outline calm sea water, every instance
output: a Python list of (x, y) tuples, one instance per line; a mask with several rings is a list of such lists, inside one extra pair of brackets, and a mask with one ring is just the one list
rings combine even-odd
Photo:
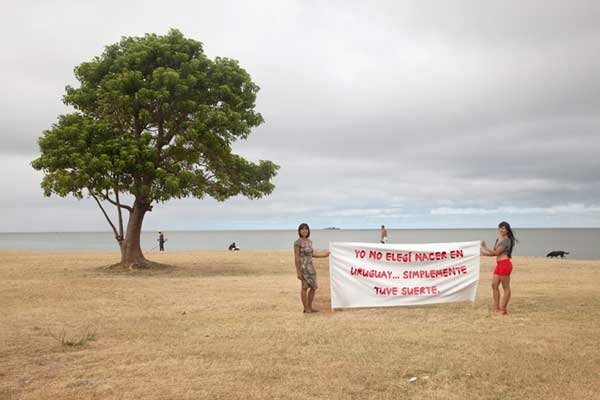
[[(290, 250), (297, 237), (296, 230), (251, 230), (235, 231), (163, 231), (167, 239), (166, 250), (225, 250), (231, 242), (235, 242), (243, 250)], [(514, 252), (515, 255), (531, 256), (544, 256), (552, 250), (565, 250), (570, 252), (569, 259), (600, 259), (600, 229), (595, 228), (585, 229), (569, 229), (516, 229), (515, 233), (519, 242)], [(0, 250), (36, 250), (40, 251), (55, 250), (117, 250), (117, 245), (111, 233), (107, 232), (59, 232), (55, 233), (0, 233)], [(444, 229), (400, 230), (388, 229), (389, 243), (425, 243), (485, 240), (489, 244), (493, 244), (497, 235), (497, 229)], [(327, 249), (330, 242), (379, 242), (379, 230), (312, 230), (311, 237), (316, 248)], [(157, 232), (142, 232), (142, 247), (146, 252), (157, 251)]]

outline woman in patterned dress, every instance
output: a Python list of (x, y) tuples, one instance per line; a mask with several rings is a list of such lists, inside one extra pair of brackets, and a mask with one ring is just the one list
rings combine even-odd
[[(510, 276), (513, 268), (511, 258), (516, 239), (512, 230), (508, 222), (503, 221), (498, 226), (498, 231), (499, 235), (492, 250), (486, 245), (485, 241), (481, 241), (481, 255), (496, 257), (497, 264), (493, 276), (492, 284), (494, 307), (496, 312), (500, 312), (504, 315), (508, 314), (507, 307), (511, 296), (510, 281)], [(502, 303), (500, 299), (499, 285), (502, 283), (503, 291)]]
[(313, 313), (319, 311), (312, 308), (315, 293), (318, 287), (316, 273), (315, 269), (312, 262), (312, 258), (323, 258), (329, 256), (329, 251), (319, 252), (314, 252), (310, 238), (310, 229), (307, 223), (301, 223), (298, 228), (299, 239), (294, 242), (295, 265), (297, 273), (297, 277), (301, 282), (301, 298), (304, 309), (303, 313)]

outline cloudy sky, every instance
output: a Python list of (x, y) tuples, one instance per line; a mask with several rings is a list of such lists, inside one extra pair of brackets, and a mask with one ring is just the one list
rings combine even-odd
[(448, 228), (493, 227), (502, 219), (518, 227), (600, 227), (600, 2), (579, 0), (511, 1), (219, 1), (56, 1), (8, 0), (0, 17), (0, 85), (1, 159), (0, 231), (85, 231), (109, 229), (94, 201), (43, 196), (40, 188), (41, 174), (30, 167), (30, 161), (39, 155), (36, 140), (63, 113), (71, 111), (60, 102), (66, 85), (77, 85), (72, 67), (101, 54), (105, 46), (118, 41), (121, 36), (139, 36), (149, 32), (164, 34), (172, 27), (203, 43), (209, 57), (223, 56), (237, 59), (261, 88), (256, 107), (266, 120), (245, 142), (234, 145), (237, 152), (252, 160), (269, 159), (281, 166), (273, 195), (255, 202), (239, 197), (220, 204), (210, 199), (173, 201), (157, 206), (144, 222), (146, 230), (259, 229), (295, 228), (303, 220), (315, 227), (376, 228), (382, 224), (392, 228)]

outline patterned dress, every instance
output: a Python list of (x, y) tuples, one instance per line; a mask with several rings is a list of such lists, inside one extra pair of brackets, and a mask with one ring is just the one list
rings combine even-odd
[(305, 242), (301, 239), (299, 239), (294, 242), (294, 247), (300, 247), (300, 260), (302, 275), (302, 288), (318, 288), (316, 272), (312, 262), (313, 250), (312, 246), (312, 242), (310, 239)]

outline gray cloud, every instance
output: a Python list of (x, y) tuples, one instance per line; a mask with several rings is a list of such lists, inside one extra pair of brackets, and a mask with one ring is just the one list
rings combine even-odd
[(104, 47), (125, 35), (141, 35), (147, 32), (165, 33), (172, 26), (203, 42), (208, 55), (237, 58), (261, 87), (256, 106), (267, 120), (247, 141), (236, 144), (235, 149), (253, 160), (270, 159), (282, 165), (275, 192), (269, 198), (254, 202), (239, 198), (223, 203), (187, 200), (163, 204), (146, 220), (146, 228), (159, 227), (162, 217), (180, 230), (219, 227), (289, 227), (310, 216), (325, 225), (365, 227), (386, 220), (400, 227), (485, 226), (506, 215), (527, 226), (598, 225), (600, 126), (600, 4), (594, 1), (511, 1), (488, 3), (473, 1), (330, 2), (278, 1), (247, 3), (233, 0), (209, 5), (184, 2), (89, 2), (8, 2), (0, 26), (3, 95), (0, 104), (3, 142), (0, 167), (13, 173), (0, 183), (17, 189), (0, 199), (0, 211), (7, 222), (5, 230), (20, 230), (19, 215), (27, 215), (32, 230), (58, 229), (51, 210), (70, 208), (78, 212), (77, 222), (62, 222), (63, 229), (104, 228), (92, 204), (64, 199), (44, 199), (39, 188), (40, 175), (27, 166), (37, 153), (36, 138), (68, 109), (60, 102), (66, 84), (75, 85), (72, 67), (101, 53)]

